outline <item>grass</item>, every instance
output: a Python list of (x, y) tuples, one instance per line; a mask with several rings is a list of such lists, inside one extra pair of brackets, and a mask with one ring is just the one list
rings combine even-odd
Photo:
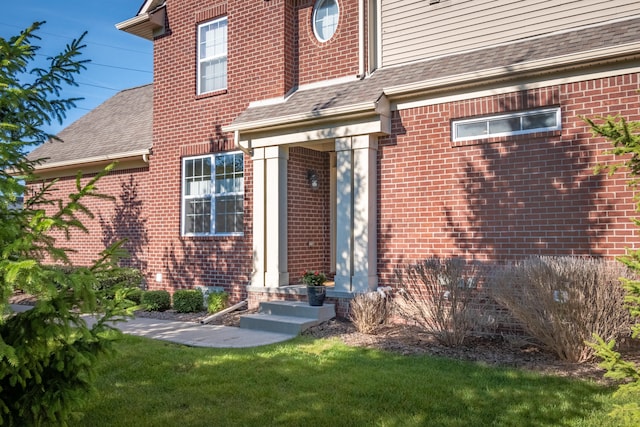
[(117, 345), (119, 355), (100, 363), (96, 395), (84, 409), (85, 416), (75, 425), (88, 426), (368, 426), (599, 426), (615, 425), (604, 415), (611, 409), (611, 390), (593, 383), (539, 375), (519, 370), (500, 369), (469, 363), (423, 356), (401, 356), (375, 350), (348, 347), (335, 340), (314, 340), (303, 337), (278, 345), (238, 350), (193, 348), (126, 335)]

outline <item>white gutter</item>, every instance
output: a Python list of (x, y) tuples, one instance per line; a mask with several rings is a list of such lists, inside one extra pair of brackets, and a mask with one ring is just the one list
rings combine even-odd
[(152, 153), (150, 149), (139, 150), (92, 157), (57, 162), (51, 163), (45, 162), (35, 167), (36, 171), (65, 168), (82, 164), (84, 165), (92, 163), (98, 163), (137, 157), (141, 156), (144, 162), (148, 160), (147, 156)]
[(365, 30), (364, 32), (365, 23), (364, 12), (365, 14), (364, 0), (359, 0), (358, 11), (359, 9), (358, 15), (359, 13), (358, 32), (359, 42), (358, 51), (359, 59), (358, 78), (365, 78), (365, 59), (364, 57), (365, 53), (364, 42)]
[(240, 143), (240, 131), (235, 129), (234, 134), (234, 146), (239, 149), (245, 154), (251, 157), (253, 156), (253, 152), (251, 149), (243, 147)]
[(143, 23), (150, 21), (150, 13), (143, 13), (127, 20), (115, 24), (115, 27), (119, 30), (125, 31), (130, 28)]
[(376, 0), (376, 30), (375, 28), (376, 47), (375, 45), (377, 58), (375, 66), (376, 68), (380, 68), (383, 66), (382, 59), (382, 23), (381, 0)]

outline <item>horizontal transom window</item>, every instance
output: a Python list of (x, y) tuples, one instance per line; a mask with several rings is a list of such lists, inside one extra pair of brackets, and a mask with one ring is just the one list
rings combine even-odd
[(456, 120), (452, 121), (452, 141), (461, 141), (491, 137), (528, 134), (536, 132), (561, 130), (561, 122), (560, 107), (555, 107), (491, 116), (487, 116), (480, 118)]

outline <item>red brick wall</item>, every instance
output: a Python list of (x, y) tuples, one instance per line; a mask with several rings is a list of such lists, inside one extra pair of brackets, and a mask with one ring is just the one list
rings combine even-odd
[(299, 84), (303, 85), (319, 81), (349, 76), (356, 76), (358, 72), (358, 0), (339, 0), (340, 15), (337, 30), (333, 37), (324, 43), (317, 40), (313, 32), (312, 23), (312, 13), (315, 0), (297, 0), (297, 6), (299, 35), (298, 39), (299, 75)]
[[(640, 120), (638, 86), (638, 74), (622, 76), (405, 110), (394, 113), (392, 123), (394, 135), (380, 141), (379, 160), (379, 270), (382, 284), (389, 283), (394, 268), (400, 264), (432, 256), (464, 256), (472, 259), (493, 262), (533, 255), (588, 255), (612, 257), (623, 253), (625, 247), (633, 247), (638, 235), (628, 218), (635, 215), (632, 197), (625, 184), (627, 180), (623, 173), (612, 177), (593, 174), (595, 164), (612, 162), (613, 157), (602, 153), (611, 145), (602, 138), (594, 138), (580, 116), (621, 114), (631, 119)], [(450, 119), (556, 105), (562, 106), (562, 131), (516, 137), (507, 137), (461, 143), (451, 143)]]
[[(326, 274), (331, 271), (330, 260), (330, 205), (329, 190), (330, 186), (329, 165), (329, 154), (317, 151), (301, 148), (292, 148), (290, 152), (290, 156), (288, 172), (288, 260), (290, 279), (293, 283), (298, 283), (303, 271), (308, 269), (320, 271)], [(314, 170), (318, 176), (319, 190), (312, 190), (307, 179), (308, 170)]]
[[(635, 242), (635, 229), (627, 218), (635, 214), (624, 176), (593, 176), (593, 166), (613, 159), (601, 153), (610, 143), (593, 137), (578, 116), (617, 113), (639, 120), (638, 74), (631, 75), (404, 110), (393, 113), (393, 135), (379, 140), (378, 268), (382, 286), (389, 283), (394, 268), (401, 264), (434, 255), (447, 256), (457, 255), (493, 262), (536, 254), (618, 255)], [(124, 230), (147, 247), (140, 249), (139, 265), (145, 267), (150, 287), (172, 290), (200, 285), (224, 286), (232, 295), (232, 302), (245, 298), (252, 268), (252, 161), (245, 155), (245, 220), (243, 236), (219, 237), (180, 237), (181, 185), (181, 157), (234, 150), (233, 136), (220, 131), (253, 101), (284, 95), (290, 87), (358, 73), (357, 0), (340, 0), (341, 16), (337, 32), (329, 42), (318, 43), (311, 28), (312, 0), (249, 1), (245, 0), (167, 0), (167, 33), (154, 41), (154, 145), (148, 171), (131, 171), (106, 177), (101, 187), (105, 193), (120, 195), (131, 174), (142, 199), (141, 223)], [(329, 271), (329, 166), (328, 154), (296, 148), (289, 153), (289, 271), (294, 282), (305, 267)], [(451, 143), (450, 120), (457, 118), (546, 106), (562, 106), (563, 131), (517, 137), (459, 143)], [(199, 97), (196, 93), (197, 24), (225, 15), (229, 18), (228, 89)], [(88, 236), (78, 236), (73, 244), (83, 250), (77, 255), (80, 262), (98, 243), (118, 215), (116, 208), (104, 203), (95, 206), (98, 217)], [(307, 169), (316, 169), (322, 189), (311, 192), (306, 181)], [(65, 192), (71, 191), (72, 179), (59, 183)], [(162, 273), (162, 282), (155, 282), (155, 274)]]
[[(232, 301), (242, 298), (252, 270), (251, 248), (252, 236), (252, 196), (249, 190), (245, 197), (245, 236), (196, 238), (180, 236), (180, 195), (181, 157), (223, 151), (233, 150), (233, 135), (221, 133), (221, 127), (228, 124), (253, 101), (282, 96), (295, 85), (357, 73), (357, 0), (341, 1), (342, 14), (338, 32), (330, 42), (319, 44), (310, 29), (312, 2), (306, 1), (272, 0), (268, 2), (237, 0), (183, 1), (167, 0), (167, 33), (154, 41), (154, 150), (150, 163), (150, 181), (157, 183), (151, 203), (148, 274), (151, 286), (173, 289), (198, 285), (225, 286), (232, 294)], [(198, 24), (224, 15), (228, 16), (228, 90), (200, 96), (196, 95), (196, 45)], [(252, 159), (245, 157), (245, 189), (252, 189)], [(299, 230), (294, 228), (291, 237), (294, 251), (306, 240)], [(294, 279), (297, 271), (307, 261), (293, 261), (290, 270)], [(157, 272), (164, 274), (161, 284), (153, 281)], [(314, 251), (307, 246), (310, 258), (318, 259)], [(318, 167), (319, 173), (326, 173), (325, 169)], [(296, 168), (295, 155), (291, 165)], [(314, 236), (313, 241), (322, 241)]]
[[(94, 219), (82, 213), (77, 214), (88, 233), (72, 228), (68, 242), (63, 232), (53, 233), (58, 247), (68, 247), (77, 251), (70, 253), (70, 260), (76, 265), (90, 265), (108, 245), (123, 239), (128, 239), (124, 246), (131, 257), (122, 260), (121, 265), (145, 269), (147, 262), (146, 248), (149, 233), (147, 212), (149, 192), (147, 177), (147, 167), (113, 172), (101, 178), (97, 185), (97, 192), (113, 197), (112, 200), (90, 197), (84, 198), (82, 202), (94, 216)], [(50, 198), (68, 201), (68, 194), (77, 193), (75, 176), (62, 178), (55, 184)], [(83, 185), (96, 175), (88, 173), (82, 180)], [(49, 214), (56, 212), (56, 207), (50, 206), (46, 208)], [(33, 188), (41, 188), (41, 183), (33, 183)]]
[[(240, 66), (235, 57), (238, 52), (230, 50), (228, 54), (228, 90), (201, 96), (196, 94), (197, 24), (225, 15), (229, 17), (228, 37), (231, 41), (237, 26), (226, 1), (167, 1), (168, 33), (154, 41), (154, 150), (150, 160), (150, 179), (155, 185), (150, 214), (149, 267), (147, 271), (150, 287), (171, 290), (196, 286), (226, 286), (234, 302), (242, 297), (242, 286), (246, 285), (251, 271), (250, 250), (251, 198), (245, 198), (245, 236), (223, 237), (180, 237), (181, 187), (181, 157), (233, 150), (233, 136), (221, 133), (221, 126), (228, 123), (247, 106), (249, 99), (233, 96), (239, 89), (233, 78)], [(251, 162), (245, 159), (245, 185), (250, 186)], [(261, 6), (263, 2), (245, 2), (248, 7)], [(154, 281), (158, 273), (162, 273), (162, 282)]]

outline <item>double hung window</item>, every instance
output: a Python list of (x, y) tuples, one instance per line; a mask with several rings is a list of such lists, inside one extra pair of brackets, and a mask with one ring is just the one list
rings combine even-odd
[(242, 153), (225, 153), (212, 155), (184, 158), (182, 167), (182, 235), (231, 235), (243, 233), (244, 166)]
[(227, 18), (223, 17), (200, 25), (198, 28), (198, 94), (204, 94), (210, 92), (226, 89), (227, 85)]

